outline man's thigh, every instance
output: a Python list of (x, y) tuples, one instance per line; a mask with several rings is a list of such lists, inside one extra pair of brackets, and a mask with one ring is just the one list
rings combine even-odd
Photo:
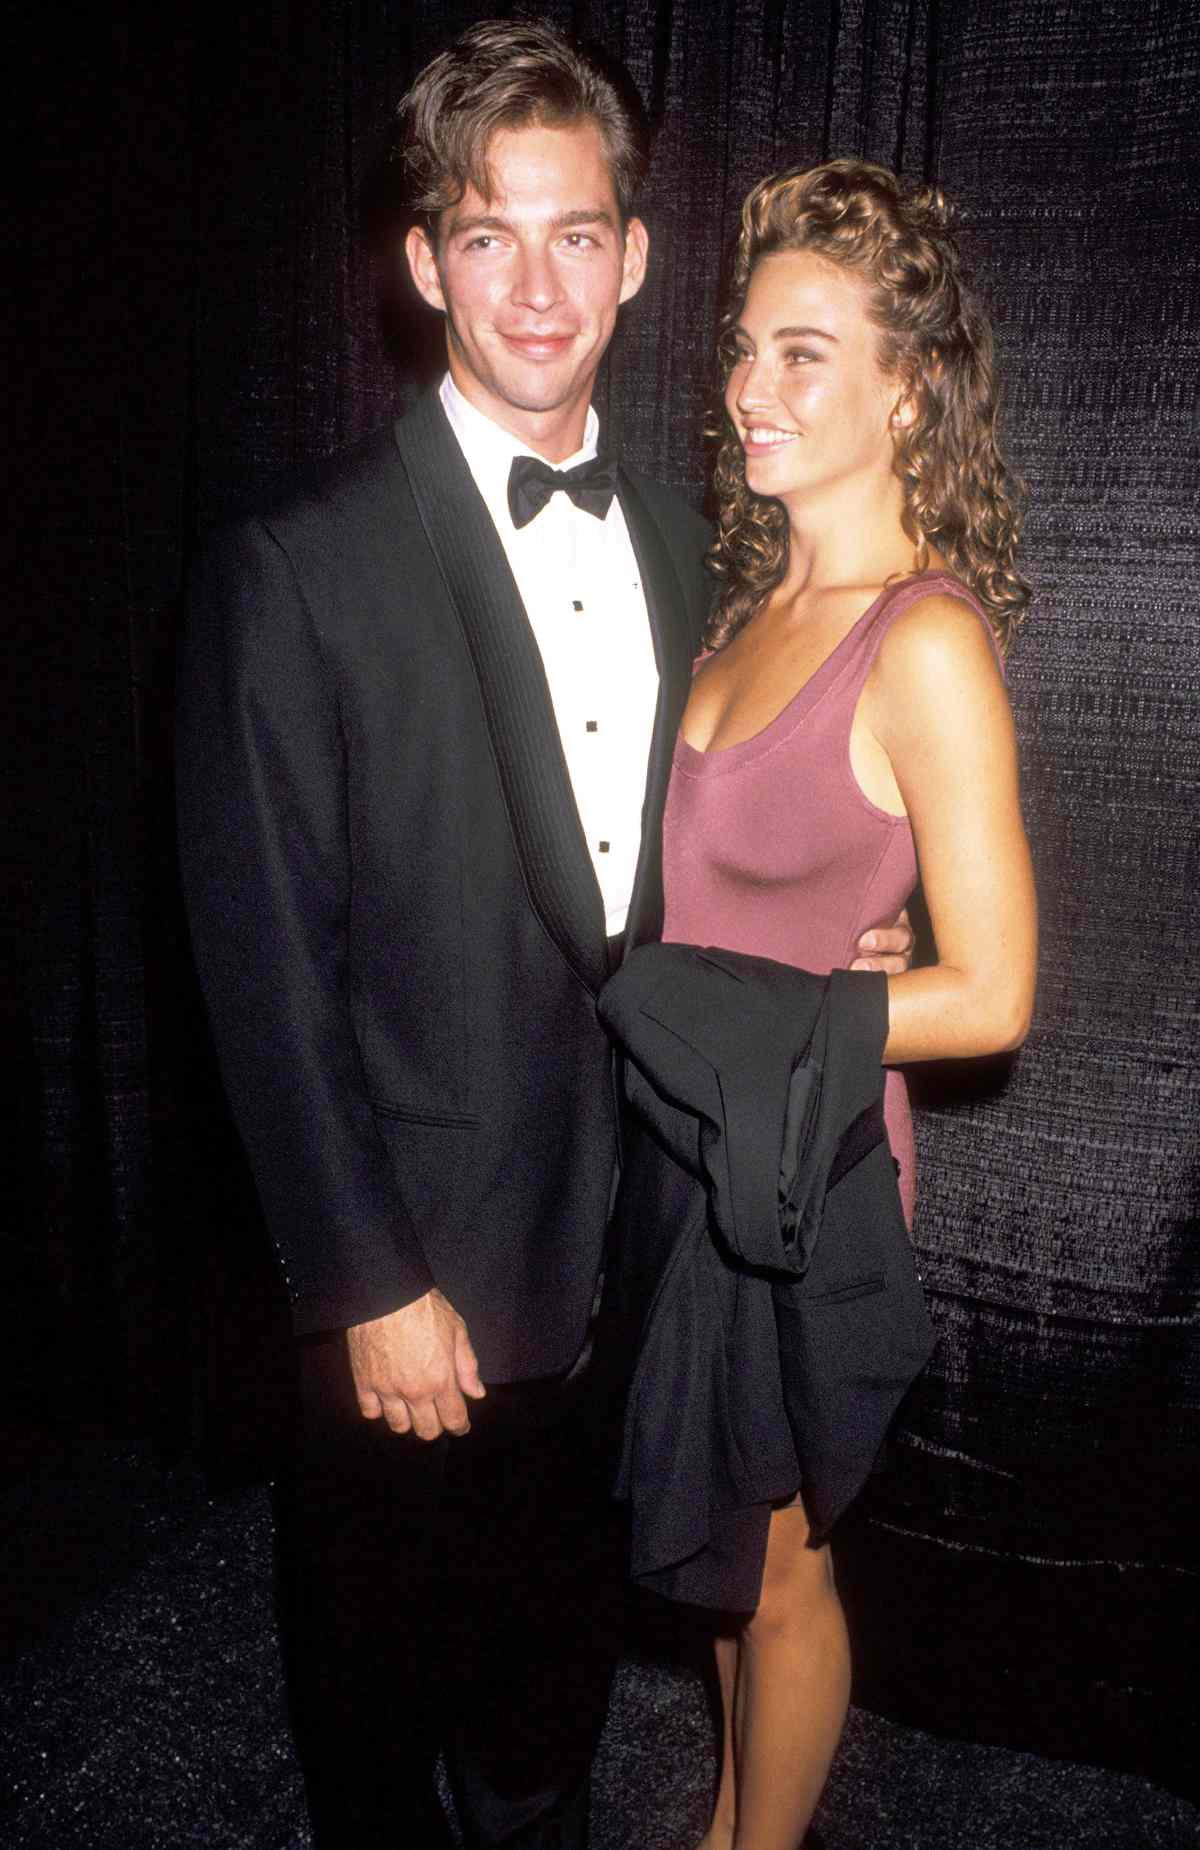
[(333, 1336), (300, 1343), (296, 1441), (282, 1496), (285, 1551), (296, 1555), (296, 1577), (319, 1608), (329, 1604), (369, 1648), (374, 1631), (390, 1638), (397, 1625), (435, 1631), (442, 1660), (462, 1649), (480, 1673), (524, 1650), (555, 1658), (581, 1650), (570, 1636), (575, 1620), (604, 1618), (621, 1592), (621, 1547), (610, 1491), (613, 1473), (611, 1430), (597, 1414), (598, 1373), (589, 1371), (576, 1381), (493, 1386), (471, 1409), (472, 1429), (466, 1436), (426, 1443), (360, 1416), (342, 1338)]
[(622, 1536), (611, 1497), (611, 1450), (590, 1401), (589, 1381), (563, 1390), (553, 1383), (492, 1390), (482, 1408), (472, 1408), (473, 1433), (452, 1445), (447, 1461), (448, 1604), (454, 1635), (449, 1658), (461, 1683), (449, 1732), (460, 1748), (504, 1793), (532, 1792), (549, 1783), (568, 1787), (587, 1772), (604, 1717), (611, 1674), (619, 1651), (624, 1600)]
[(309, 1571), (316, 1574), (323, 1562), (336, 1572), (338, 1560), (371, 1559), (401, 1567), (410, 1582), (435, 1584), (443, 1575), (436, 1538), (444, 1491), (446, 1442), (426, 1444), (392, 1433), (383, 1420), (365, 1420), (357, 1405), (344, 1337), (339, 1333), (297, 1343), (296, 1391), (290, 1467), (283, 1476), (289, 1520), (313, 1557)]
[(344, 1779), (364, 1789), (373, 1778), (382, 1793), (396, 1772), (395, 1746), (407, 1742), (410, 1778), (444, 1746), (449, 1753), (457, 1797), (473, 1817), (472, 1842), (502, 1841), (516, 1821), (558, 1803), (584, 1780), (602, 1727), (623, 1612), (623, 1550), (611, 1497), (611, 1440), (596, 1404), (600, 1376), (587, 1373), (576, 1382), (495, 1386), (471, 1411), (471, 1433), (427, 1444), (360, 1417), (350, 1384), (342, 1343), (303, 1343), (296, 1465), (282, 1500), (286, 1512), (281, 1537), (297, 1731), (306, 1768), (340, 1760)]
[(382, 1421), (364, 1421), (354, 1397), (344, 1339), (338, 1336), (299, 1343), (293, 1437), (289, 1468), (281, 1474), (276, 1496), (280, 1615), (294, 1735), (302, 1763), (316, 1843), (324, 1850), (395, 1845), (395, 1818), (405, 1817), (413, 1850), (447, 1850), (449, 1842), (433, 1788), (433, 1767), (442, 1741), (445, 1573), (439, 1534), (447, 1440), (427, 1447), (391, 1434)]

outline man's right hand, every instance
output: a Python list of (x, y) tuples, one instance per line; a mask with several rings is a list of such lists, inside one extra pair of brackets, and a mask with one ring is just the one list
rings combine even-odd
[(352, 1326), (346, 1331), (349, 1357), (360, 1409), (365, 1419), (383, 1418), (394, 1433), (411, 1433), (428, 1442), (444, 1433), (459, 1436), (471, 1429), (465, 1395), (476, 1400), (486, 1395), (465, 1323), (438, 1289), (433, 1289), (412, 1303), (382, 1317)]

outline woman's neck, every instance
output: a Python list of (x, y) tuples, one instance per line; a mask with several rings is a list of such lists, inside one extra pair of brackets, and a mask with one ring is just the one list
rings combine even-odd
[(803, 598), (833, 587), (874, 585), (915, 570), (917, 547), (905, 532), (902, 521), (903, 501), (899, 483), (892, 477), (873, 493), (836, 494), (785, 503), (789, 520), (789, 551), (787, 571), (780, 588), (785, 596)]

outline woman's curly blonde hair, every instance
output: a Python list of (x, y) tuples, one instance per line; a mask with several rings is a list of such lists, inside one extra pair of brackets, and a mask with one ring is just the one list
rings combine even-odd
[[(910, 185), (879, 165), (844, 158), (808, 170), (792, 169), (758, 183), (744, 202), (729, 301), (720, 323), (719, 351), (723, 389), (737, 352), (732, 338), (757, 260), (774, 252), (807, 250), (858, 274), (867, 286), (868, 314), (880, 331), (879, 363), (905, 387), (915, 416), (897, 436), (894, 467), (904, 491), (906, 528), (917, 549), (917, 569), (923, 569), (934, 546), (979, 599), (1005, 652), (1029, 600), (1030, 588), (1014, 564), (1022, 511), (1022, 487), (1006, 466), (999, 446), (992, 332), (984, 310), (964, 280), (944, 198), (934, 188)], [(747, 622), (787, 572), (789, 525), (781, 502), (754, 495), (746, 486), (743, 450), (722, 403), (712, 432), (720, 441), (714, 480), (719, 503), (717, 536), (707, 563), (722, 584), (705, 639), (711, 648), (723, 644)]]

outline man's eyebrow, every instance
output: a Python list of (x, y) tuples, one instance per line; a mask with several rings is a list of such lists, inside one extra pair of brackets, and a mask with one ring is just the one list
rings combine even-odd
[[(569, 226), (599, 225), (614, 228), (616, 222), (612, 213), (604, 207), (583, 206), (558, 212), (547, 221), (549, 231), (557, 231)], [(509, 219), (495, 213), (476, 213), (455, 220), (450, 229), (450, 236), (455, 237), (478, 231), (510, 231), (514, 227)]]
[(458, 236), (466, 232), (481, 230), (503, 231), (510, 229), (509, 221), (495, 214), (477, 213), (454, 220), (450, 229), (450, 236)]
[(604, 207), (584, 207), (557, 213), (550, 221), (550, 229), (562, 229), (569, 225), (583, 225), (594, 224), (613, 227), (615, 223), (612, 213)]

